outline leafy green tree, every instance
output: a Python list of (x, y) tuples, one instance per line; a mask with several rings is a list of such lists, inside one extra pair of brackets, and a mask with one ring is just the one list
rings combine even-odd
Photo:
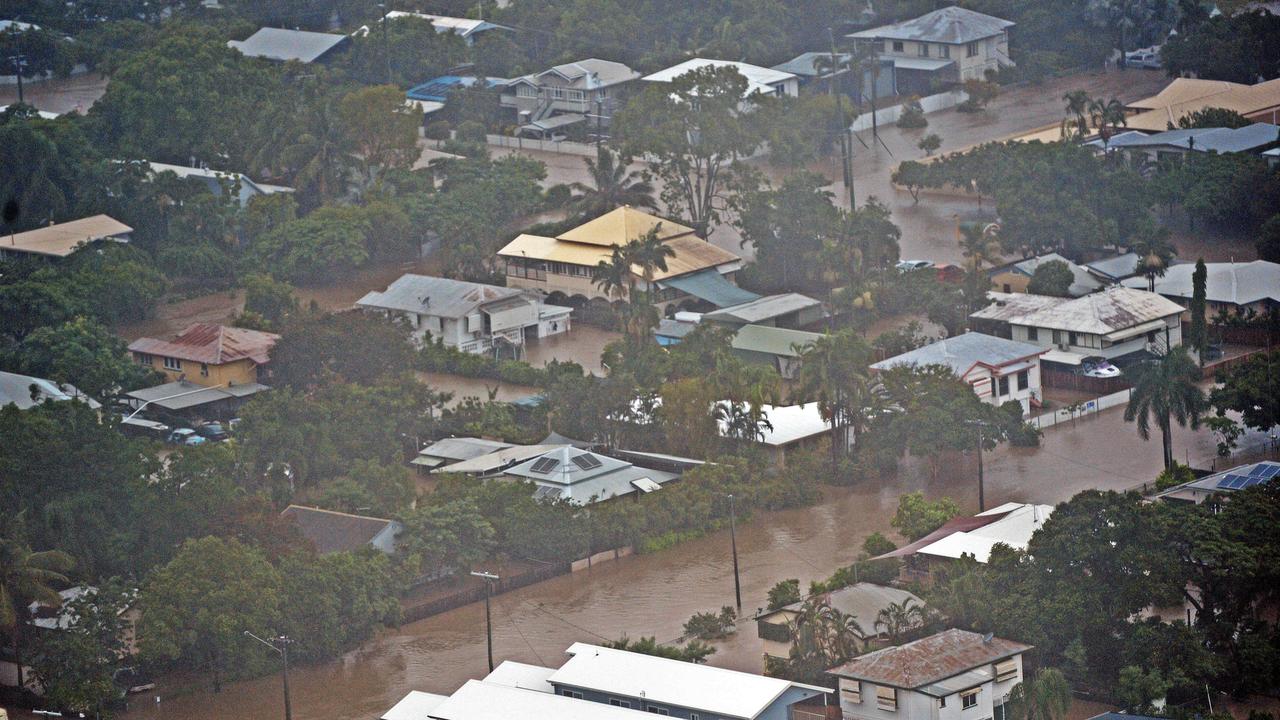
[(769, 591), (767, 609), (773, 611), (794, 603), (802, 601), (798, 578), (779, 581)]
[(424, 575), (429, 576), (446, 573), (465, 573), (473, 564), (488, 558), (494, 547), (494, 528), (473, 503), (466, 501), (452, 501), (439, 505), (431, 504), (415, 509), (401, 518), (405, 528), (397, 537), (397, 544), (401, 551), (415, 558)]
[(1271, 40), (1280, 32), (1280, 18), (1260, 9), (1223, 14), (1200, 23), (1190, 30), (1170, 37), (1161, 49), (1161, 58), (1167, 71), (1174, 77), (1189, 75), (1207, 79), (1252, 84), (1259, 78), (1270, 79), (1280, 76), (1280, 51)]
[(403, 91), (391, 84), (357, 89), (343, 96), (338, 107), (339, 120), (344, 132), (351, 136), (350, 146), (361, 159), (370, 180), (378, 170), (407, 169), (417, 160), (421, 152), (417, 145), (417, 130), (421, 118), (416, 118), (405, 104)]
[(832, 455), (833, 469), (846, 454), (851, 439), (856, 444), (860, 434), (878, 413), (881, 395), (876, 383), (868, 376), (867, 365), (871, 350), (861, 337), (850, 330), (832, 335), (824, 335), (802, 352), (798, 395), (808, 401), (817, 402), (821, 416), (832, 425)]
[[(291, 659), (313, 662), (337, 656), (371, 637), (379, 627), (393, 624), (400, 619), (400, 607), (397, 595), (399, 584), (390, 559), (382, 553), (370, 549), (357, 552), (330, 553), (316, 557), (301, 553), (294, 553), (284, 558), (279, 564), (281, 632), (292, 639)], [(269, 662), (276, 660), (270, 651), (260, 647), (259, 653)]]
[(696, 664), (703, 664), (710, 655), (715, 653), (715, 648), (697, 640), (693, 640), (683, 646), (659, 644), (653, 636), (642, 637), (637, 640), (629, 640), (625, 635), (616, 641), (608, 641), (603, 644), (607, 647), (688, 662)]
[(999, 95), (999, 84), (986, 80), (982, 80), (975, 78), (971, 78), (963, 82), (963, 88), (968, 98), (957, 106), (957, 110), (961, 112), (979, 112), (985, 109), (988, 103)]
[(823, 188), (829, 183), (824, 177), (812, 173), (802, 172), (787, 176), (777, 188), (765, 188), (744, 194), (740, 200), (740, 209), (735, 223), (742, 234), (744, 244), (749, 243), (755, 247), (756, 259), (750, 270), (766, 290), (801, 289), (817, 290), (823, 286), (822, 264), (818, 259), (826, 240), (834, 231), (839, 221), (839, 215), (831, 192)]
[[(372, 85), (388, 83), (401, 87), (408, 87), (429, 78), (441, 76), (450, 68), (467, 61), (467, 46), (461, 36), (450, 32), (438, 33), (429, 19), (403, 15), (387, 22), (385, 28), (381, 19), (368, 23), (369, 32), (353, 34), (351, 48), (338, 58), (335, 64), (350, 73), (352, 77), (363, 84)], [(392, 76), (386, 76), (389, 67)]]
[(273, 666), (276, 659), (263, 657), (244, 634), (246, 630), (263, 637), (276, 634), (280, 616), (281, 574), (267, 561), (262, 552), (235, 539), (207, 538), (187, 540), (172, 560), (148, 574), (139, 595), (139, 649), (144, 659), (173, 662), (211, 676), (215, 691), (220, 691), (224, 678), (251, 675)]
[(892, 182), (907, 189), (912, 196), (914, 205), (919, 202), (919, 195), (922, 190), (931, 186), (932, 181), (931, 174), (927, 165), (915, 161), (907, 160), (899, 164), (892, 174)]
[(359, 313), (322, 314), (307, 313), (296, 316), (283, 329), (282, 337), (272, 351), (272, 373), (276, 382), (302, 389), (335, 380), (372, 385), (381, 378), (405, 372), (413, 368), (413, 350), (406, 328), (375, 315)]
[(118, 392), (145, 386), (155, 380), (155, 373), (133, 362), (123, 340), (95, 320), (80, 317), (57, 326), (42, 327), (33, 331), (12, 352), (12, 366), (19, 372), (75, 386), (81, 391), (103, 403)]
[(706, 641), (711, 640), (724, 639), (736, 631), (737, 614), (732, 606), (723, 606), (719, 612), (703, 612), (695, 613), (683, 626), (683, 637)]
[(0, 538), (0, 627), (11, 637), (17, 668), (17, 685), (24, 688), (23, 655), (26, 644), (27, 627), (31, 620), (29, 606), (36, 602), (55, 608), (61, 606), (61, 597), (54, 586), (70, 582), (66, 575), (75, 565), (73, 558), (64, 552), (53, 550), (34, 552), (21, 538), (8, 536), (15, 528), (6, 528), (6, 535)]
[(735, 162), (753, 151), (763, 139), (743, 101), (748, 86), (745, 78), (733, 67), (708, 67), (689, 72), (670, 83), (653, 83), (629, 102), (614, 118), (615, 130), (624, 140), (625, 153), (630, 156), (651, 156), (655, 160), (650, 166), (661, 181), (663, 201), (668, 210), (686, 219), (700, 237), (708, 237), (720, 217), (735, 170)]
[(998, 236), (999, 226), (993, 223), (986, 224), (976, 223), (963, 223), (959, 226), (960, 236), (960, 245), (963, 256), (971, 261), (975, 273), (981, 271), (983, 263), (996, 264), (1002, 259), (1002, 254)]
[(1009, 714), (1015, 720), (1065, 720), (1071, 705), (1071, 694), (1070, 687), (1063, 673), (1055, 668), (1050, 667), (1039, 670), (1033, 678), (1025, 679), (1013, 688), (1006, 702)]
[(371, 231), (369, 221), (364, 215), (349, 208), (326, 207), (300, 219), (285, 224), (262, 236), (250, 250), (249, 261), (256, 267), (269, 268), (289, 280), (314, 283), (329, 280), (341, 273), (363, 266), (369, 258), (366, 239)]
[(1177, 126), (1181, 129), (1208, 128), (1243, 128), (1253, 123), (1235, 110), (1215, 107), (1208, 107), (1186, 114), (1178, 119)]
[(244, 278), (245, 292), (244, 311), (258, 314), (272, 327), (280, 327), (290, 315), (298, 311), (298, 302), (294, 294), (295, 288), (286, 282), (278, 281), (266, 274), (256, 273)]
[(1280, 214), (1276, 214), (1266, 221), (1260, 229), (1256, 245), (1258, 256), (1260, 260), (1280, 263)]
[(1137, 665), (1130, 665), (1120, 669), (1119, 680), (1116, 692), (1126, 709), (1136, 713), (1148, 712), (1155, 702), (1163, 699), (1170, 686), (1158, 669), (1145, 670)]
[(906, 635), (924, 627), (930, 618), (926, 608), (911, 598), (898, 602), (892, 602), (881, 609), (874, 620), (874, 628), (879, 632), (888, 636), (890, 643), (895, 645), (899, 644)]
[(623, 205), (639, 208), (656, 209), (653, 186), (639, 172), (628, 168), (627, 158), (620, 157), (606, 148), (602, 148), (597, 158), (583, 158), (591, 179), (591, 184), (573, 182), (570, 187), (576, 194), (572, 201), (574, 210), (584, 219), (592, 219)]
[(1139, 435), (1143, 440), (1149, 439), (1149, 428), (1153, 419), (1162, 434), (1164, 466), (1168, 470), (1174, 464), (1172, 444), (1172, 423), (1176, 421), (1180, 425), (1198, 427), (1201, 415), (1207, 408), (1207, 401), (1196, 383), (1200, 375), (1199, 369), (1184, 348), (1179, 345), (1154, 361), (1131, 366), (1128, 371), (1134, 385), (1124, 415), (1125, 422), (1136, 422)]
[(1070, 289), (1074, 281), (1074, 276), (1066, 262), (1059, 260), (1052, 260), (1038, 264), (1027, 287), (1027, 293), (1059, 297), (1071, 297)]
[(929, 534), (961, 513), (957, 505), (951, 498), (942, 498), (936, 501), (926, 500), (922, 490), (900, 496), (898, 507), (890, 524), (909, 540), (915, 541)]
[(410, 471), (401, 464), (383, 465), (371, 460), (353, 460), (348, 472), (327, 485), (317, 499), (317, 504), (323, 507), (344, 512), (368, 514), (385, 517), (394, 515), (410, 507), (414, 500), (414, 486)]
[(84, 132), (82, 125), (69, 118), (50, 120), (7, 113), (0, 116), (0, 204), (6, 204), (6, 217), (0, 222), (5, 234), (33, 228), (52, 221), (71, 220), (81, 205), (89, 200), (99, 167), (100, 153)]
[(765, 668), (769, 674), (783, 676), (800, 682), (812, 682), (824, 677), (827, 669), (842, 664), (858, 654), (862, 649), (866, 639), (866, 634), (856, 618), (831, 607), (826, 600), (810, 598), (788, 622), (788, 629), (792, 644), (787, 661)]
[(121, 659), (127, 655), (126, 634), (132, 628), (124, 613), (133, 602), (132, 593), (114, 582), (101, 588), (90, 591), (64, 604), (59, 612), (73, 619), (68, 626), (56, 632), (43, 634), (38, 643), (31, 665), (33, 673), (40, 683), (45, 697), (57, 706), (86, 712), (101, 713), (117, 700), (120, 691), (113, 681)]
[(1220, 385), (1211, 391), (1211, 402), (1220, 416), (1229, 411), (1240, 413), (1244, 424), (1253, 429), (1265, 432), (1280, 424), (1280, 351), (1254, 354), (1241, 365), (1229, 370), (1218, 378)]

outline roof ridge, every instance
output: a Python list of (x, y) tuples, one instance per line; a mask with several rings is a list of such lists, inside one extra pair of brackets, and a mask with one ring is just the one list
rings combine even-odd
[(353, 518), (373, 520), (386, 523), (394, 522), (394, 520), (387, 518), (380, 518), (372, 516), (359, 515), (340, 511), (331, 510), (314, 506), (309, 506), (291, 503), (280, 513), (282, 514), (290, 509), (296, 508), (300, 510), (305, 510)]

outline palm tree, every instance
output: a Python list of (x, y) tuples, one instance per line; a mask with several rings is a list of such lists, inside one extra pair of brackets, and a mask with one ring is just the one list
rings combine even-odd
[(1104, 143), (1104, 151), (1109, 150), (1109, 141), (1119, 126), (1127, 126), (1127, 117), (1124, 110), (1124, 105), (1114, 97), (1108, 100), (1096, 99), (1089, 101), (1088, 111), (1099, 134)]
[(1071, 703), (1071, 693), (1070, 688), (1063, 674), (1055, 668), (1044, 668), (1032, 679), (1025, 679), (1013, 688), (1005, 704), (1010, 720), (1063, 720), (1066, 716)]
[(355, 155), (352, 140), (340, 125), (335, 100), (321, 97), (313, 100), (302, 114), (299, 131), (280, 151), (281, 163), (294, 172), (294, 185), (314, 191), (322, 202), (345, 193), (353, 171), (361, 164)]
[(631, 263), (641, 268), (641, 274), (646, 284), (646, 294), (652, 298), (652, 288), (655, 271), (665, 272), (668, 268), (666, 259), (675, 256), (675, 250), (663, 241), (659, 236), (661, 224), (657, 224), (641, 237), (629, 241), (623, 252)]
[(873, 626), (879, 631), (887, 635), (892, 644), (898, 644), (905, 633), (923, 626), (927, 619), (925, 607), (908, 598), (900, 603), (891, 603), (880, 610)]
[(800, 357), (799, 394), (808, 401), (816, 401), (822, 418), (832, 424), (832, 451), (833, 473), (849, 444), (849, 434), (852, 430), (854, 443), (872, 417), (876, 414), (883, 397), (878, 383), (870, 378), (867, 368), (870, 351), (863, 339), (851, 330), (831, 335), (824, 335), (806, 348)]
[(11, 634), (18, 671), (18, 686), (23, 688), (22, 651), (23, 630), (30, 620), (29, 604), (35, 602), (54, 607), (61, 605), (61, 597), (52, 585), (70, 583), (64, 574), (74, 566), (74, 559), (60, 551), (33, 552), (25, 543), (13, 538), (0, 538), (0, 629), (8, 630)]
[(631, 262), (623, 248), (614, 246), (609, 261), (601, 260), (593, 270), (592, 275), (592, 281), (608, 298), (619, 299), (630, 296), (630, 291), (633, 281), (631, 270)]
[(1130, 249), (1139, 257), (1136, 268), (1137, 272), (1147, 277), (1150, 292), (1155, 292), (1155, 279), (1164, 275), (1176, 254), (1176, 247), (1169, 241), (1170, 231), (1164, 227), (1159, 227), (1148, 231), (1139, 239), (1132, 243)]
[(1082, 140), (1089, 135), (1088, 111), (1091, 104), (1091, 98), (1085, 90), (1077, 89), (1067, 93), (1062, 97), (1066, 104), (1066, 110), (1068, 117), (1064, 119), (1063, 124), (1064, 136), (1069, 135), (1068, 128), (1074, 125), (1074, 133), (1078, 139)]
[(571, 183), (570, 188), (577, 193), (573, 200), (574, 210), (584, 218), (594, 218), (619, 206), (626, 205), (656, 209), (653, 186), (644, 179), (643, 173), (631, 170), (614, 153), (602, 147), (597, 159), (586, 158), (585, 162), (591, 177), (591, 185), (578, 182)]
[(996, 235), (999, 227), (994, 223), (989, 223), (985, 225), (974, 223), (964, 223), (959, 226), (959, 231), (961, 236), (960, 245), (964, 257), (971, 260), (975, 274), (980, 270), (985, 261), (993, 264), (1001, 259), (1001, 248)]
[(1171, 349), (1156, 360), (1131, 366), (1127, 371), (1134, 383), (1124, 415), (1125, 422), (1136, 421), (1139, 435), (1144, 441), (1149, 440), (1150, 423), (1154, 420), (1161, 433), (1165, 470), (1171, 470), (1174, 466), (1171, 431), (1172, 422), (1176, 421), (1180, 426), (1198, 428), (1200, 416), (1208, 408), (1205, 396), (1196, 383), (1200, 376), (1199, 368), (1183, 346), (1179, 346)]

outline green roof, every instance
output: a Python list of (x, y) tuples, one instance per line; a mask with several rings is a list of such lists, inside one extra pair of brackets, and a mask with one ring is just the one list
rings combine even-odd
[(745, 325), (738, 330), (731, 343), (733, 350), (762, 353), (786, 357), (796, 357), (800, 355), (799, 349), (812, 343), (823, 336), (818, 333), (809, 332), (759, 325)]

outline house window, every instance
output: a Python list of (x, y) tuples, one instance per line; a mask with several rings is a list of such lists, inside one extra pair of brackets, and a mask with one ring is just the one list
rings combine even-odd
[(163, 357), (163, 366), (165, 369), (179, 371), (183, 368), (179, 359), (170, 357)]
[(848, 681), (849, 685), (842, 684), (841, 687), (842, 698), (850, 704), (857, 705), (861, 704), (861, 681)]
[(207, 363), (201, 363), (201, 367), (200, 374), (203, 377), (209, 377), (209, 368)]
[(1056, 344), (1062, 344), (1062, 332), (1058, 330), (1053, 330), (1053, 342)]
[(1028, 340), (1034, 341), (1038, 341), (1038, 328), (1034, 327), (1027, 327), (1027, 336)]
[(950, 58), (950, 47), (947, 45), (940, 45), (940, 57), (945, 58)]
[(689, 720), (700, 720), (700, 715), (697, 713), (690, 713)]
[(562, 696), (569, 697), (573, 699), (583, 699), (583, 694), (579, 691), (565, 689), (561, 691)]
[(904, 43), (901, 41), (894, 41), (892, 44), (892, 50), (899, 53), (904, 52)]
[(877, 687), (876, 692), (878, 709), (889, 712), (896, 712), (897, 705), (896, 698), (896, 689), (889, 687)]
[(919, 45), (918, 53), (920, 57), (929, 57), (929, 44), (921, 42)]
[(1017, 390), (1022, 391), (1028, 389), (1029, 385), (1029, 370), (1024, 370), (1016, 373), (1016, 384)]
[(978, 41), (967, 43), (966, 53), (967, 57), (974, 57), (978, 56), (980, 48), (980, 44)]
[(1002, 288), (1002, 292), (1006, 293), (1010, 293), (1012, 292), (1011, 288), (1011, 284), (1005, 283)]
[(996, 681), (1001, 682), (1009, 680), (1016, 679), (1018, 675), (1018, 665), (1016, 659), (1009, 659), (995, 664), (994, 668)]
[(1071, 345), (1078, 345), (1078, 338), (1077, 333), (1073, 332), (1068, 332), (1068, 343)]
[(961, 693), (962, 709), (968, 709), (976, 706), (978, 701), (978, 695), (981, 689), (974, 689)]
[(946, 697), (944, 696), (940, 698), (939, 699), (939, 708), (945, 708), (946, 706)]
[(998, 384), (997, 397), (1006, 396), (1009, 394), (1009, 379), (1007, 376), (1003, 376), (998, 379)]
[(669, 710), (655, 706), (650, 705), (645, 709), (650, 713), (662, 716), (669, 716)]
[(629, 701), (620, 700), (616, 699), (610, 699), (609, 704), (613, 706), (623, 708), (630, 709), (631, 705)]
[(146, 365), (150, 366), (154, 364), (154, 359), (151, 355), (143, 353), (135, 353), (136, 360), (139, 364)]

